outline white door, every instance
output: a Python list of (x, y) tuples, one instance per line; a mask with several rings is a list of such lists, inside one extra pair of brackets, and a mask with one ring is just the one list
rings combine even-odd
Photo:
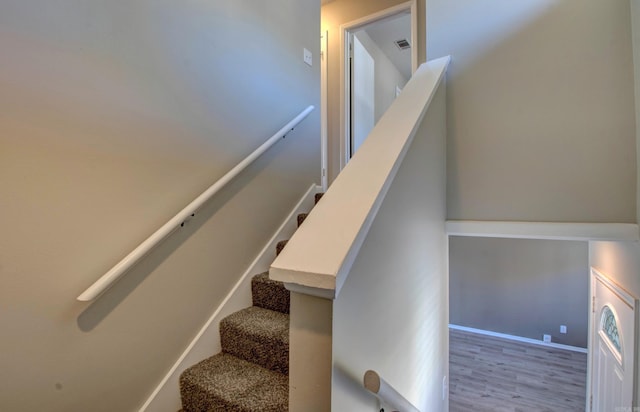
[(591, 380), (592, 412), (609, 412), (631, 410), (633, 401), (634, 361), (636, 344), (635, 339), (635, 321), (636, 299), (623, 290), (608, 278), (592, 268), (592, 296), (591, 363), (592, 367)]
[(359, 40), (356, 35), (351, 35), (353, 48), (351, 79), (351, 150), (350, 154), (352, 157), (373, 128), (375, 123), (374, 106), (375, 94), (375, 67), (374, 60)]

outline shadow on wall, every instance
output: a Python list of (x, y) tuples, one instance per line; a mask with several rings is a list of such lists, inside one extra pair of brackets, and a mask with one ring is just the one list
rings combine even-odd
[(630, 27), (627, 2), (573, 1), (542, 0), (517, 2), (493, 0), (479, 4), (462, 0), (429, 2), (428, 41), (429, 59), (452, 55), (448, 96), (448, 219), (613, 222), (634, 222), (634, 124)]
[[(84, 332), (90, 332), (102, 322), (116, 308), (151, 274), (189, 238), (195, 233), (221, 209), (243, 189), (247, 182), (252, 180), (263, 171), (274, 158), (274, 150), (267, 152), (252, 165), (246, 169), (200, 209), (193, 218), (184, 223), (184, 227), (179, 228), (170, 235), (126, 273), (109, 289), (95, 299), (77, 318), (77, 323), (80, 330)], [(180, 276), (180, 273), (175, 273), (175, 276)]]

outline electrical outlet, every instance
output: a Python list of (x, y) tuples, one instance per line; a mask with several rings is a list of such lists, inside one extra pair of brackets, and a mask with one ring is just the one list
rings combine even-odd
[(545, 334), (543, 334), (543, 342), (546, 343), (551, 343), (551, 335)]
[(312, 66), (312, 54), (308, 49), (304, 48), (303, 53), (303, 59), (306, 64), (310, 66)]
[(560, 325), (560, 333), (562, 334), (566, 334), (567, 332), (567, 326), (565, 325)]

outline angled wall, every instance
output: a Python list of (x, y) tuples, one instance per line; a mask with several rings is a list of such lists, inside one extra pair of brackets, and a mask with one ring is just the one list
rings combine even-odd
[(132, 249), (308, 105), (319, 107), (319, 66), (308, 67), (302, 60), (303, 47), (319, 57), (320, 5), (316, 0), (288, 1), (177, 2), (169, 0), (128, 2), (59, 0), (54, 2), (9, 0), (0, 3), (0, 185), (3, 235), (0, 239), (0, 369), (0, 411), (130, 411), (140, 405), (312, 182), (319, 182), (319, 110), (315, 111), (304, 123), (237, 178), (183, 228), (152, 253), (111, 290), (92, 304), (79, 303), (74, 298)]

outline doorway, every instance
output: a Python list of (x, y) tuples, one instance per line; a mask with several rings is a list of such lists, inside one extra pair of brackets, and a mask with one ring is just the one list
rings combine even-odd
[(586, 241), (551, 239), (518, 239), (500, 237), (449, 236), (449, 308), (450, 335), (449, 348), (450, 370), (449, 400), (451, 411), (469, 410), (469, 405), (474, 405), (479, 410), (495, 410), (501, 408), (513, 410), (584, 410), (587, 403), (587, 390), (589, 306), (589, 247)]
[(349, 158), (353, 156), (375, 125), (375, 60), (360, 39), (366, 32), (362, 31), (358, 34), (350, 33), (349, 46), (351, 51), (350, 56), (350, 96), (349, 100), (350, 110), (350, 123)]
[[(484, 335), (483, 339), (492, 342), (486, 351), (496, 353), (496, 338), (547, 346), (551, 350), (558, 342), (584, 349), (584, 359), (577, 365), (577, 357), (566, 352), (556, 365), (571, 368), (555, 375), (548, 380), (560, 387), (557, 376), (576, 377), (579, 371), (584, 410), (597, 412), (630, 411), (637, 406), (636, 366), (639, 341), (637, 327), (639, 304), (637, 298), (622, 288), (606, 275), (590, 267), (590, 247), (576, 255), (570, 249), (581, 250), (579, 244), (592, 239), (567, 235), (547, 236), (503, 236), (478, 237), (456, 231), (456, 236), (449, 235), (450, 303), (459, 307), (450, 306), (450, 320), (453, 324), (451, 342), (460, 341), (461, 332), (472, 332), (475, 337)], [(465, 375), (471, 367), (467, 364), (469, 352), (468, 338), (465, 338), (463, 355), (450, 364), (450, 389), (457, 384), (467, 397), (476, 393), (478, 403), (490, 400), (498, 391), (477, 394), (477, 389), (469, 393), (466, 382), (455, 378), (456, 367), (463, 365)], [(520, 338), (527, 333), (518, 330), (521, 326), (528, 328), (547, 317), (551, 322), (541, 324), (542, 328), (531, 337), (537, 342)], [(501, 386), (505, 393), (518, 395), (514, 402), (527, 400), (516, 391), (528, 382), (511, 380), (516, 389)], [(568, 401), (568, 392), (577, 388), (575, 380), (562, 391), (561, 402)], [(460, 391), (450, 398), (452, 410), (456, 410), (456, 402), (468, 400), (460, 397)], [(528, 242), (540, 242), (541, 252), (533, 253), (532, 244), (516, 245), (524, 240)], [(546, 280), (535, 273), (541, 272), (548, 265), (553, 276)], [(536, 365), (518, 368), (530, 374), (543, 361), (537, 358)], [(577, 332), (584, 337), (584, 342), (572, 342), (571, 332)], [(478, 306), (483, 295), (495, 296), (484, 306)], [(540, 398), (541, 403), (550, 401), (549, 391), (545, 391), (546, 395)], [(531, 306), (531, 301), (544, 304), (535, 308)], [(497, 258), (493, 250), (499, 250), (503, 257)], [(514, 359), (499, 364), (502, 369)], [(522, 266), (525, 257), (531, 260), (527, 265)], [(509, 324), (515, 314), (518, 322)], [(542, 342), (549, 336), (551, 344)], [(545, 380), (536, 378), (536, 385)], [(547, 373), (549, 368), (543, 368), (542, 372)]]
[(413, 47), (417, 41), (417, 18), (416, 1), (412, 0), (340, 26), (341, 40), (341, 53), (340, 104), (341, 108), (340, 123), (340, 171), (362, 144), (375, 125), (417, 68), (417, 47)]

